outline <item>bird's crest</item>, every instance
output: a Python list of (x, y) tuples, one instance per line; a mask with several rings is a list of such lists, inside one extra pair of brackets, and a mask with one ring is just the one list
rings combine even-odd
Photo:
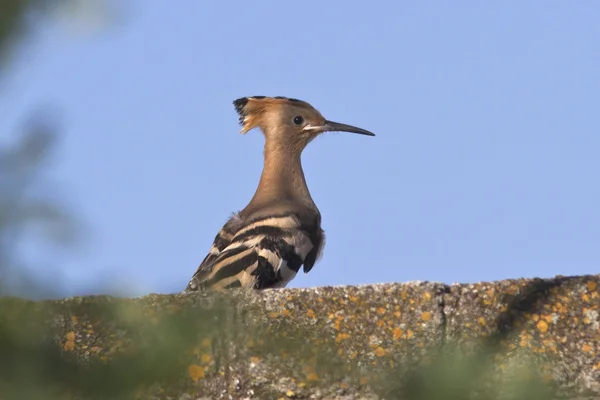
[(275, 107), (279, 107), (285, 105), (292, 105), (298, 107), (314, 110), (314, 108), (308, 103), (297, 99), (280, 96), (275, 97), (259, 96), (254, 96), (250, 97), (244, 97), (234, 100), (233, 104), (239, 117), (239, 122), (242, 127), (241, 132), (243, 135), (260, 124), (261, 116), (267, 111)]

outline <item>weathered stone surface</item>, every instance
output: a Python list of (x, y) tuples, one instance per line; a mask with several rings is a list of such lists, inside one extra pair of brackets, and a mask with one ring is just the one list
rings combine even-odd
[(600, 393), (600, 276), (558, 277), (551, 279), (525, 279), (457, 285), (452, 285), (444, 296), (444, 314), (446, 318), (446, 335), (447, 341), (478, 348), (486, 344), (498, 344), (496, 366), (502, 367), (515, 354), (535, 358), (546, 379), (563, 388), (582, 386), (594, 393)]
[[(425, 282), (338, 287), (273, 290), (253, 292), (232, 291), (225, 296), (234, 302), (239, 314), (216, 313), (219, 296), (200, 294), (149, 295), (139, 299), (120, 299), (98, 296), (35, 303), (23, 301), (23, 309), (42, 314), (64, 356), (81, 364), (108, 363), (124, 355), (137, 355), (148, 344), (158, 347), (167, 342), (173, 347), (163, 351), (181, 362), (165, 369), (177, 373), (177, 380), (144, 385), (137, 392), (139, 398), (259, 398), (263, 399), (280, 398), (392, 398), (400, 376), (413, 367), (434, 362), (438, 353), (459, 349), (467, 355), (473, 355), (486, 345), (493, 345), (492, 368), (496, 378), (525, 355), (539, 366), (541, 375), (568, 396), (600, 396), (600, 275), (565, 278), (502, 281), (486, 283), (448, 285)], [(196, 321), (194, 326), (178, 326), (172, 318), (181, 317), (179, 321)]]

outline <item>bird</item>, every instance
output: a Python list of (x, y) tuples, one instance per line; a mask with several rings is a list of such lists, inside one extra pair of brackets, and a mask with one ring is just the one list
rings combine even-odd
[(358, 127), (328, 120), (308, 102), (288, 97), (251, 96), (238, 98), (232, 102), (238, 116), (242, 135), (255, 128), (259, 128), (264, 135), (263, 168), (258, 185), (252, 198), (242, 210), (233, 213), (216, 235), (209, 251), (200, 264), (183, 292), (191, 292), (240, 288), (261, 290), (285, 288), (302, 267), (307, 274), (321, 257), (325, 242), (325, 233), (321, 226), (321, 214), (310, 194), (302, 167), (301, 156), (306, 146), (318, 136), (326, 132), (348, 132), (370, 136), (376, 136), (372, 132)]

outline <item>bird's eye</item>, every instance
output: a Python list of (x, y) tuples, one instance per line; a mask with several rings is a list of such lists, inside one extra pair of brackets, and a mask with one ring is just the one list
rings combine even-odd
[(293, 119), (293, 123), (296, 125), (301, 125), (304, 121), (303, 117), (301, 116), (295, 116)]

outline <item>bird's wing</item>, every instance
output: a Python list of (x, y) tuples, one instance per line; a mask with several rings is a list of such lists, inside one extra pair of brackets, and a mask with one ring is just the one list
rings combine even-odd
[[(224, 239), (213, 246), (188, 285), (188, 290), (202, 290), (206, 288), (219, 289), (239, 287), (260, 289), (269, 288), (284, 287), (293, 279), (309, 253), (313, 251), (315, 245), (311, 239), (313, 235), (306, 231), (303, 227), (298, 217), (292, 212), (288, 212), (277, 215), (260, 216), (255, 218), (247, 219), (242, 223), (237, 225), (234, 233), (230, 230), (225, 234), (219, 233), (216, 237)], [(222, 250), (218, 247), (226, 242)]]
[(212, 270), (212, 266), (216, 259), (231, 242), (236, 232), (243, 223), (238, 213), (234, 213), (217, 234), (208, 253), (198, 267), (187, 286), (186, 291), (193, 291), (198, 290), (196, 283), (205, 280)]
[(318, 228), (311, 230), (311, 234), (310, 239), (314, 246), (308, 253), (304, 260), (303, 267), (304, 273), (308, 273), (312, 268), (322, 255), (322, 251), (325, 245), (325, 235), (324, 231), (320, 227), (319, 223)]

